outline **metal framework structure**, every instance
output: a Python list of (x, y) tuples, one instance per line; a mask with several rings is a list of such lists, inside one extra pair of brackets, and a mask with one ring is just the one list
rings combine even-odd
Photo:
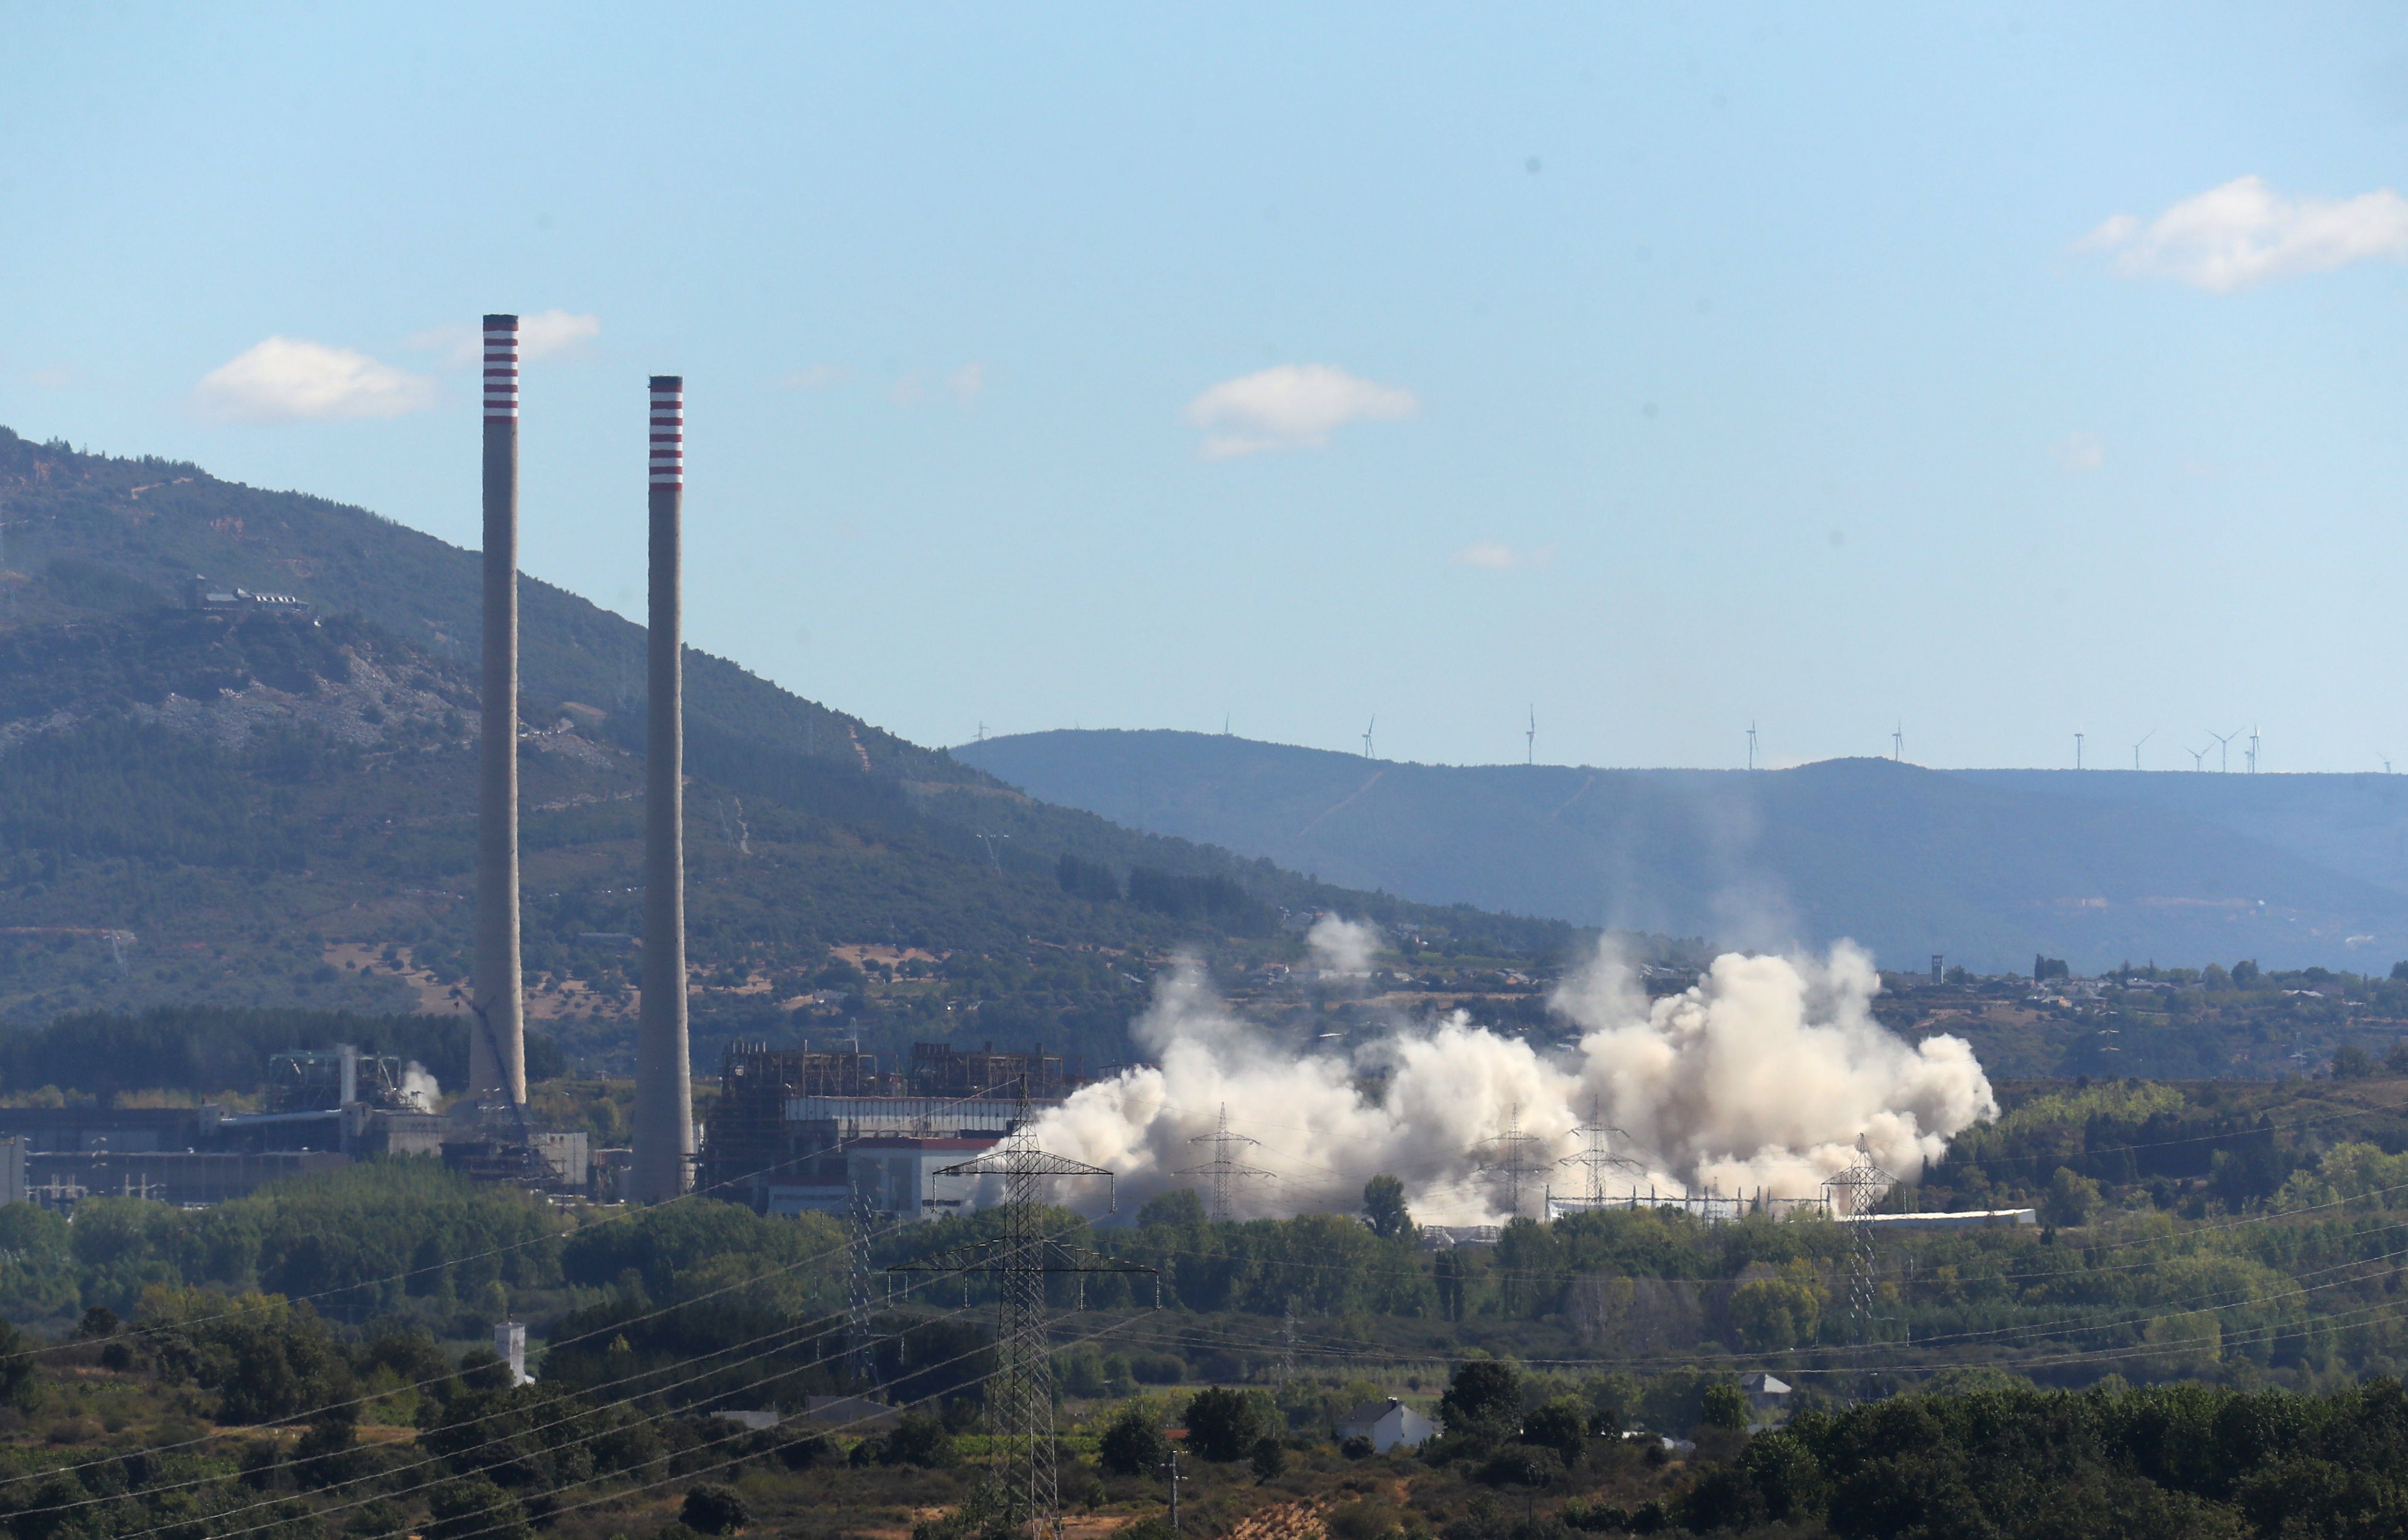
[(1873, 1307), (1875, 1301), (1875, 1272), (1874, 1226), (1861, 1220), (1897, 1183), (1897, 1178), (1872, 1162), (1868, 1137), (1859, 1135), (1855, 1162), (1823, 1182), (1828, 1211), (1834, 1219), (1847, 1222), (1850, 1277), (1850, 1303), (1856, 1344), (1868, 1350), (1873, 1344)]
[(1502, 1175), (1506, 1182), (1508, 1213), (1520, 1217), (1524, 1189), (1529, 1180), (1546, 1168), (1531, 1160), (1529, 1147), (1544, 1143), (1539, 1136), (1523, 1131), (1520, 1126), (1518, 1102), (1510, 1107), (1505, 1128), (1499, 1134), (1474, 1146), (1472, 1155), (1480, 1161), (1482, 1170)]
[(996, 1344), (998, 1362), (988, 1390), (996, 1460), (990, 1480), (975, 1502), (974, 1532), (1058, 1540), (1061, 1533), (1045, 1285), (1051, 1274), (1153, 1274), (1159, 1305), (1158, 1270), (1064, 1245), (1039, 1232), (1039, 1184), (1056, 1179), (1112, 1178), (1112, 1172), (1044, 1150), (1034, 1140), (1024, 1090), (1021, 1111), (1005, 1141), (981, 1157), (941, 1169), (937, 1174), (1002, 1178), (1004, 1235), (887, 1269), (893, 1272), (996, 1274), (999, 1283)]
[[(1559, 1166), (1581, 1168), (1584, 1173), (1584, 1191), (1581, 1205), (1589, 1211), (1607, 1207), (1606, 1178), (1608, 1171), (1624, 1171), (1634, 1179), (1643, 1172), (1639, 1162), (1609, 1152), (1608, 1136), (1630, 1137), (1626, 1130), (1600, 1122), (1598, 1101), (1593, 1098), (1589, 1117), (1576, 1130), (1584, 1140), (1581, 1151), (1556, 1162)], [(1555, 1208), (1566, 1205), (1550, 1192), (1548, 1198), (1551, 1219)]]
[(876, 1218), (866, 1189), (857, 1181), (850, 1187), (847, 1220), (849, 1290), (846, 1346), (848, 1362), (856, 1385), (875, 1385), (878, 1377), (872, 1337), (872, 1308), (870, 1280), (870, 1247)]
[(1213, 1147), (1213, 1159), (1200, 1165), (1182, 1169), (1174, 1174), (1209, 1176), (1211, 1184), (1209, 1204), (1210, 1217), (1216, 1222), (1230, 1217), (1230, 1197), (1233, 1185), (1251, 1180), (1276, 1180), (1276, 1173), (1251, 1165), (1230, 1155), (1232, 1146), (1259, 1146), (1259, 1141), (1229, 1130), (1226, 1103), (1220, 1104), (1216, 1128), (1212, 1132), (1191, 1137), (1187, 1142), (1192, 1144), (1208, 1144)]

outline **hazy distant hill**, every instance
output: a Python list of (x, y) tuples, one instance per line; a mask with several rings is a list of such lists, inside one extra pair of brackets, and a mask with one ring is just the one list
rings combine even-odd
[[(71, 1010), (176, 1003), (446, 1010), (466, 962), (473, 839), (477, 556), (352, 507), (221, 482), (188, 465), (83, 455), (0, 435), (0, 1020), (28, 1023)], [(1189, 940), (1239, 950), (1294, 949), (1277, 910), (1332, 907), (1410, 925), (1480, 951), (1559, 953), (1578, 939), (1563, 923), (1438, 908), (1314, 883), (1273, 864), (1035, 800), (955, 760), (790, 694), (724, 660), (689, 652), (688, 800), (698, 1034), (810, 1031), (1043, 1041), (1116, 1058), (1154, 960)], [(560, 589), (523, 580), (527, 936), (536, 1015), (577, 1052), (609, 1057), (625, 1040), (640, 878), (641, 628)], [(190, 575), (310, 601), (316, 617), (196, 614), (179, 597)], [(868, 979), (831, 947), (920, 953)], [(1086, 864), (1070, 885), (1056, 871), (1065, 854)]]
[(1770, 772), (1417, 766), (1192, 733), (1087, 730), (1020, 735), (956, 748), (955, 756), (1047, 800), (1089, 809), (1124, 824), (1260, 855), (1334, 882), (1602, 925), (1764, 943), (1856, 939), (1890, 966), (1915, 968), (1936, 952), (1980, 969), (2028, 969), (2036, 951), (2093, 967), (2154, 958), (2169, 965), (2252, 957), (2269, 964), (2385, 969), (2408, 953), (2408, 907), (2396, 852), (2408, 818), (2408, 781), (2375, 777), (2233, 776), (1940, 772), (1882, 760), (1842, 760)]

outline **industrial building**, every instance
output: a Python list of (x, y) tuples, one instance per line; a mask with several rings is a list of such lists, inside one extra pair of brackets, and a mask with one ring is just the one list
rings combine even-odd
[(705, 1189), (766, 1214), (843, 1213), (857, 1200), (878, 1214), (910, 1218), (936, 1217), (975, 1205), (974, 1183), (937, 1173), (997, 1144), (1024, 1116), (1055, 1106), (1084, 1082), (1079, 1061), (1035, 1046), (1025, 1052), (997, 1052), (990, 1043), (969, 1051), (945, 1043), (915, 1043), (906, 1060), (893, 1065), (857, 1048), (781, 1050), (754, 1041), (731, 1043), (722, 1062), (721, 1095), (707, 1125), (701, 1159)]
[(246, 1196), (270, 1182), (343, 1168), (357, 1159), (381, 1156), (436, 1157), (473, 1178), (502, 1180), (560, 1192), (591, 1190), (595, 1156), (584, 1132), (541, 1132), (496, 1141), (481, 1123), (461, 1123), (428, 1109), (432, 1083), (413, 1087), (407, 1064), (346, 1046), (323, 1050), (294, 1050), (270, 1058), (262, 1113), (231, 1115), (215, 1102), (188, 1107), (0, 1107), (0, 1202), (32, 1199), (64, 1210), (86, 1196), (138, 1197), (192, 1207)]

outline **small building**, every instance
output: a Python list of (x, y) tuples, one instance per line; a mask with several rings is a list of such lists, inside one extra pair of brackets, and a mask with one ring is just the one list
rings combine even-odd
[(26, 1162), (27, 1142), (20, 1137), (0, 1138), (0, 1204), (24, 1202), (26, 1198)]
[(1786, 1407), (1792, 1389), (1791, 1386), (1769, 1373), (1750, 1372), (1741, 1376), (1741, 1387), (1752, 1408), (1760, 1413), (1779, 1411)]
[(1338, 1422), (1337, 1432), (1340, 1442), (1357, 1437), (1369, 1439), (1377, 1453), (1384, 1454), (1399, 1446), (1417, 1449), (1436, 1433), (1436, 1427), (1428, 1418), (1393, 1397), (1383, 1402), (1368, 1402), (1354, 1408)]

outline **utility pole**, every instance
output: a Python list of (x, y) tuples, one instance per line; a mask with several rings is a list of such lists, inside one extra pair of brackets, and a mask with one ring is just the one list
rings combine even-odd
[(1179, 1450), (1174, 1444), (1170, 1448), (1165, 1466), (1168, 1473), (1169, 1490), (1169, 1527), (1176, 1533), (1180, 1529), (1180, 1513), (1179, 1497), (1182, 1475), (1178, 1461)]
[(1220, 1105), (1217, 1125), (1212, 1132), (1191, 1137), (1187, 1142), (1192, 1144), (1208, 1144), (1213, 1147), (1213, 1159), (1200, 1165), (1180, 1170), (1174, 1174), (1209, 1176), (1210, 1180), (1210, 1216), (1215, 1223), (1228, 1219), (1232, 1184), (1251, 1180), (1275, 1180), (1275, 1173), (1250, 1165), (1231, 1155), (1232, 1146), (1259, 1146), (1259, 1141), (1229, 1130), (1226, 1101)]

